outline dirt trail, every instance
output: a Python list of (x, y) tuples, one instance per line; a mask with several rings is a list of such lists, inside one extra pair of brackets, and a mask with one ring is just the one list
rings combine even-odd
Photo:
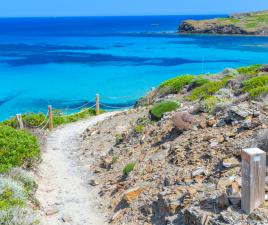
[(93, 117), (87, 120), (81, 121), (63, 126), (54, 130), (48, 137), (46, 147), (42, 155), (42, 162), (40, 166), (40, 176), (38, 180), (39, 187), (37, 191), (37, 198), (41, 203), (40, 218), (41, 224), (48, 225), (68, 224), (77, 225), (102, 225), (106, 224), (104, 216), (98, 210), (95, 203), (97, 198), (97, 193), (88, 185), (88, 176), (84, 173), (81, 165), (75, 160), (73, 155), (79, 145), (77, 142), (79, 136), (87, 127), (92, 126), (115, 113), (107, 113), (99, 116)]

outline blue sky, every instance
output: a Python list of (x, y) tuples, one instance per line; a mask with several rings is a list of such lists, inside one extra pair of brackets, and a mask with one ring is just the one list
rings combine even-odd
[(0, 8), (0, 17), (27, 16), (92, 16), (115, 15), (160, 15), (203, 14), (224, 14), (232, 12), (241, 12), (265, 9), (268, 9), (268, 0), (2, 0)]

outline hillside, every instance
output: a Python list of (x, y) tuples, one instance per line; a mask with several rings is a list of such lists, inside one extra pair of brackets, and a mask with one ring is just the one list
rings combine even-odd
[[(80, 137), (81, 146), (76, 155), (82, 164), (88, 165), (88, 170), (93, 173), (89, 184), (98, 191), (100, 198), (99, 208), (107, 215), (111, 224), (148, 224), (161, 225), (166, 224), (181, 225), (185, 224), (189, 225), (260, 224), (268, 224), (268, 201), (249, 215), (244, 214), (240, 208), (241, 200), (241, 149), (256, 146), (267, 151), (268, 123), (267, 116), (268, 110), (266, 98), (268, 91), (268, 67), (259, 65), (234, 69), (227, 69), (217, 74), (210, 76), (197, 76), (187, 75), (174, 78), (163, 83), (159, 87), (137, 102), (135, 109), (117, 114), (109, 119), (87, 129)], [(268, 193), (268, 184), (265, 189)]]
[(261, 35), (265, 36), (268, 35), (268, 11), (266, 11), (238, 14), (233, 14), (226, 18), (218, 18), (207, 20), (187, 20), (183, 21), (179, 28), (179, 33), (196, 33), (219, 34), (228, 34), (251, 35)]

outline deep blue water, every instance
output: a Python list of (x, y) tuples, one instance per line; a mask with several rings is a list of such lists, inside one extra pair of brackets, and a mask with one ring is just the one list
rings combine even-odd
[(149, 16), (145, 17), (105, 17), (49, 18), (0, 18), (0, 121), (18, 113), (33, 111), (46, 111), (47, 105), (52, 104), (54, 108), (74, 108), (88, 101), (92, 102), (96, 93), (100, 94), (102, 103), (113, 107), (130, 105), (137, 99), (164, 80), (177, 75), (188, 73), (198, 74), (203, 73), (215, 73), (227, 67), (235, 67), (258, 63), (268, 63), (268, 37), (221, 36), (201, 35), (180, 35), (176, 34), (177, 27), (183, 19), (197, 19), (212, 18), (218, 16)]

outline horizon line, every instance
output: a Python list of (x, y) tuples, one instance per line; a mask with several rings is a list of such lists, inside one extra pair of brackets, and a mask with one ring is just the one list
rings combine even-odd
[(228, 13), (210, 13), (208, 14), (159, 14), (141, 15), (79, 15), (81, 16), (77, 15), (69, 16), (68, 15), (64, 16), (63, 15), (61, 16), (0, 16), (0, 19), (9, 18), (72, 18), (91, 17), (141, 17), (160, 16), (225, 16), (230, 14)]

